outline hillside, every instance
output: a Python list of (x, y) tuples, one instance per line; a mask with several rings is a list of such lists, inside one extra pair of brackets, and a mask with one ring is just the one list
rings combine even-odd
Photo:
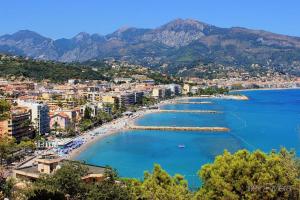
[(116, 62), (88, 61), (81, 63), (64, 63), (56, 61), (38, 60), (27, 58), (15, 56), (9, 56), (0, 54), (0, 70), (1, 72), (0, 77), (6, 78), (11, 80), (28, 78), (37, 81), (48, 80), (52, 82), (64, 82), (70, 79), (93, 80), (99, 80), (110, 81), (115, 78), (120, 77), (132, 77), (132, 75), (143, 75), (154, 80), (157, 84), (162, 83), (167, 83), (178, 82), (178, 78), (174, 77), (172, 78), (169, 76), (159, 73), (158, 71), (147, 68), (141, 66), (128, 64), (124, 62)]
[(80, 33), (74, 37), (69, 39), (62, 39), (54, 40), (40, 35), (34, 32), (25, 30), (9, 35), (4, 35), (0, 37), (0, 52), (28, 56), (38, 59), (47, 60), (53, 60), (67, 62), (79, 61), (80, 62), (92, 59), (102, 59), (112, 57), (119, 60), (123, 60), (156, 68), (161, 67), (161, 70), (168, 72), (176, 73), (184, 67), (190, 68), (192, 67), (210, 64), (226, 67), (248, 68), (254, 65), (263, 68), (270, 68), (285, 73), (290, 73), (296, 75), (300, 75), (300, 38), (277, 34), (259, 30), (252, 30), (238, 27), (228, 28), (221, 28), (194, 20), (189, 19), (185, 20), (181, 19), (177, 19), (155, 29), (122, 28), (111, 34), (103, 36), (96, 34)]

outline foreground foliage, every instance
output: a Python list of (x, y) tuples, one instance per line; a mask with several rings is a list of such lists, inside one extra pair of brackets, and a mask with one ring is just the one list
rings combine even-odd
[(299, 199), (300, 187), (300, 172), (297, 164), (295, 160), (295, 156), (294, 152), (290, 152), (283, 148), (278, 154), (274, 152), (267, 154), (260, 151), (256, 151), (252, 153), (246, 150), (241, 150), (232, 155), (226, 150), (223, 155), (217, 156), (214, 163), (205, 165), (202, 168), (199, 174), (203, 182), (203, 186), (196, 194), (195, 199), (222, 199), (228, 199), (232, 200), (239, 199)]
[[(197, 191), (193, 191), (189, 190), (187, 181), (180, 175), (171, 176), (158, 165), (155, 165), (152, 172), (145, 172), (143, 181), (135, 179), (120, 178), (115, 170), (108, 168), (105, 172), (105, 178), (102, 182), (88, 183), (84, 182), (81, 177), (87, 174), (87, 168), (79, 162), (67, 162), (52, 175), (44, 175), (37, 181), (33, 183), (28, 183), (26, 188), (17, 192), (16, 199), (28, 199), (32, 200), (41, 199), (49, 199), (108, 200), (186, 200), (190, 199), (197, 200), (216, 200), (220, 199), (229, 200), (241, 199), (258, 200), (288, 199), (295, 200), (299, 199), (300, 189), (300, 167), (299, 163), (295, 158), (294, 152), (290, 152), (283, 148), (279, 153), (273, 152), (267, 154), (260, 151), (250, 152), (246, 150), (240, 150), (233, 154), (225, 151), (223, 155), (217, 156), (214, 162), (203, 166), (199, 173), (202, 183), (202, 187)], [(7, 191), (2, 189), (2, 195), (8, 196)]]

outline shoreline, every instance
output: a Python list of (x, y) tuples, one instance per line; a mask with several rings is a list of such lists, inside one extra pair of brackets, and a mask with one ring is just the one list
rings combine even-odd
[[(85, 142), (85, 143), (76, 149), (73, 150), (65, 156), (64, 157), (65, 159), (76, 160), (75, 158), (81, 153), (88, 148), (93, 144), (107, 137), (112, 135), (121, 133), (125, 131), (129, 130), (129, 125), (135, 125), (135, 122), (142, 117), (148, 114), (153, 113), (157, 113), (161, 112), (159, 110), (163, 105), (176, 103), (177, 101), (186, 99), (217, 98), (224, 98), (222, 97), (217, 97), (213, 96), (207, 97), (193, 97), (179, 96), (181, 97), (176, 97), (172, 99), (170, 99), (164, 100), (155, 105), (159, 108), (157, 109), (152, 109), (154, 110), (149, 109), (145, 110), (145, 109), (137, 111), (131, 116), (124, 116), (122, 117), (105, 124), (88, 131), (83, 133), (83, 134), (76, 137), (73, 139), (80, 138), (84, 138)], [(98, 132), (103, 132), (103, 133), (92, 136), (90, 135)]]
[[(155, 105), (159, 109), (146, 109), (148, 110), (143, 109), (136, 112), (131, 116), (124, 116), (107, 123), (88, 131), (82, 134), (73, 139), (79, 138), (83, 138), (86, 142), (78, 148), (73, 150), (68, 154), (64, 157), (65, 159), (76, 160), (75, 158), (81, 153), (95, 143), (107, 137), (112, 135), (121, 133), (125, 131), (129, 130), (129, 125), (134, 125), (137, 120), (146, 115), (152, 113), (156, 113), (160, 112), (159, 110), (163, 105), (176, 103), (178, 100), (195, 99), (206, 99), (210, 98), (225, 99), (231, 99), (225, 96), (217, 96), (211, 95), (213, 96), (206, 96), (188, 97), (184, 96), (176, 97), (175, 98), (162, 101)], [(247, 91), (270, 90), (283, 90), (300, 89), (300, 88), (262, 88), (258, 89), (253, 89), (233, 90), (229, 92)], [(243, 99), (234, 99), (237, 100), (245, 100)], [(94, 134), (99, 133), (93, 136), (90, 134)]]
[(232, 90), (229, 92), (237, 92), (252, 91), (258, 91), (262, 90), (260, 91), (275, 90), (295, 90), (300, 89), (300, 87), (292, 87), (288, 88), (262, 88), (248, 89)]
[[(173, 103), (179, 99), (184, 98), (182, 97), (177, 97), (175, 98), (162, 101), (155, 105), (159, 108), (159, 109), (146, 109), (148, 110), (143, 109), (136, 112), (131, 116), (124, 116), (102, 125), (91, 130), (85, 132), (81, 135), (80, 135), (73, 139), (80, 138), (84, 138), (86, 142), (78, 148), (73, 150), (63, 158), (67, 159), (74, 160), (79, 154), (85, 150), (91, 145), (94, 143), (103, 139), (106, 137), (123, 132), (129, 130), (128, 126), (130, 125), (134, 125), (136, 121), (145, 115), (152, 113), (158, 113), (160, 108), (160, 107), (164, 105)], [(93, 136), (91, 136), (91, 134), (99, 132), (103, 132), (104, 130), (104, 133)]]
[[(128, 129), (128, 125), (133, 123), (138, 119), (143, 116), (150, 113), (157, 112), (157, 110), (140, 110), (136, 112), (131, 116), (124, 116), (122, 117), (102, 125), (86, 132), (81, 135), (80, 135), (75, 138), (84, 138), (85, 142), (85, 143), (78, 148), (73, 150), (63, 158), (67, 159), (74, 160), (78, 155), (89, 147), (94, 143), (103, 139), (109, 136), (123, 132), (130, 129)], [(93, 136), (90, 134), (96, 134), (94, 133), (99, 133)]]

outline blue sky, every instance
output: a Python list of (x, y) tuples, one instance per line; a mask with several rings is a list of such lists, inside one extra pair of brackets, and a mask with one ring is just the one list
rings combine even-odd
[(0, 35), (26, 29), (35, 31), (45, 36), (56, 39), (62, 37), (69, 38), (81, 32), (105, 34), (110, 33), (121, 27), (125, 26), (145, 28), (152, 28), (157, 27), (167, 22), (177, 18), (191, 18), (222, 27), (227, 27), (238, 26), (256, 29), (261, 29), (289, 35), (300, 36), (300, 0), (1, 0), (0, 5), (0, 23), (1, 21)]

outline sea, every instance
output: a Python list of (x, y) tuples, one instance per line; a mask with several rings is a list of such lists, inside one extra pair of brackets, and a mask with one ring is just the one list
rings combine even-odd
[(131, 130), (122, 132), (105, 138), (96, 142), (79, 154), (75, 159), (91, 164), (103, 166), (109, 165), (117, 170), (121, 177), (130, 177), (142, 180), (145, 171), (152, 171), (154, 164), (158, 164), (171, 175), (180, 174), (184, 176), (188, 180), (190, 188), (196, 188), (200, 186), (201, 182), (198, 173), (202, 166), (208, 163), (212, 163), (216, 157), (227, 150), (233, 153), (240, 149), (247, 149), (251, 151), (258, 149), (268, 152), (275, 150), (279, 151), (282, 147), (296, 151), (297, 156), (300, 156), (300, 89), (291, 89), (287, 90), (260, 90), (235, 92), (249, 97), (248, 101), (213, 99), (189, 99), (188, 101), (192, 102), (211, 101), (213, 104), (174, 104), (164, 105), (161, 109), (180, 110), (210, 110), (221, 111), (217, 114), (166, 112), (148, 114), (136, 121), (136, 125), (151, 126), (218, 126), (230, 128), (230, 132), (207, 132), (185, 131)]

